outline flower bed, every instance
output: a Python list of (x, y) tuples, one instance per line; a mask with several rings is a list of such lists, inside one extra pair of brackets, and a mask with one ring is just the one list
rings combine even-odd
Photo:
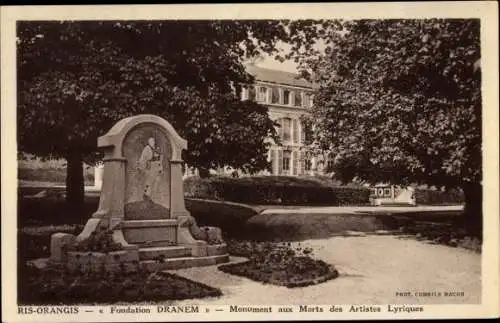
[(105, 304), (109, 303), (175, 300), (221, 296), (222, 292), (218, 289), (177, 276), (169, 273), (161, 272), (148, 273), (144, 272), (111, 274), (107, 275), (102, 273), (94, 274), (77, 274), (61, 269), (55, 268), (39, 269), (26, 265), (21, 268), (22, 279), (20, 281), (18, 303), (24, 305), (89, 304), (96, 303)]
[(227, 273), (246, 277), (256, 281), (292, 288), (317, 284), (338, 277), (338, 272), (333, 266), (328, 264), (323, 261), (311, 258), (312, 249), (292, 249), (289, 243), (285, 244), (265, 242), (264, 243), (250, 242), (238, 242), (233, 240), (228, 242), (229, 252), (234, 255), (246, 257), (250, 260), (242, 263), (222, 265), (217, 268), (222, 271)]

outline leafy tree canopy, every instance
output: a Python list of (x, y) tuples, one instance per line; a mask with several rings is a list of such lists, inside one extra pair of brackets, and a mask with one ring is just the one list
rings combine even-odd
[(444, 20), (432, 19), (428, 20), (366, 20), (329, 22), (321, 38), (326, 46), (323, 55), (302, 58), (303, 73), (319, 84), (311, 120), (315, 130), (315, 142), (320, 149), (332, 151), (337, 158), (336, 171), (346, 181), (356, 176), (370, 181), (419, 182), (433, 185), (462, 186), (479, 184), (481, 179), (481, 75), (479, 67), (480, 51), (480, 20)]
[(265, 137), (274, 135), (274, 124), (268, 117), (266, 108), (253, 102), (241, 102), (237, 96), (239, 87), (250, 84), (254, 79), (244, 70), (243, 60), (265, 53), (278, 55), (277, 41), (293, 43), (296, 48), (306, 48), (315, 28), (311, 22), (269, 21), (101, 21), (19, 22), (18, 27), (18, 139), (20, 150), (50, 157), (66, 157), (73, 152), (81, 152), (91, 160), (96, 148), (97, 137), (104, 134), (117, 120), (128, 116), (143, 113), (157, 114), (165, 118), (188, 140), (189, 146), (185, 159), (189, 165), (207, 168), (229, 165), (252, 172), (267, 167)]
[(84, 196), (82, 166), (84, 156), (90, 162), (96, 158), (97, 138), (110, 129), (115, 122), (128, 116), (145, 113), (159, 115), (169, 121), (188, 142), (188, 149), (183, 159), (189, 164), (207, 172), (209, 168), (228, 165), (251, 172), (269, 167), (266, 157), (267, 144), (266, 137), (276, 138), (273, 122), (269, 119), (266, 107), (256, 103), (239, 100), (239, 90), (253, 82), (253, 77), (246, 72), (242, 61), (267, 53), (284, 60), (277, 47), (278, 42), (292, 43), (297, 52), (311, 50), (311, 39), (315, 36), (316, 25), (310, 21), (275, 21), (263, 20), (241, 21), (236, 20), (186, 21), (171, 20), (165, 21), (24, 21), (17, 24), (18, 120), (18, 150), (44, 157), (64, 157), (68, 160), (67, 187), (67, 200), (76, 213), (81, 209)]

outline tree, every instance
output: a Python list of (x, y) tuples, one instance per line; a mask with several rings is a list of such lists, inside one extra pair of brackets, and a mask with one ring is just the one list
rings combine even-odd
[(322, 38), (326, 45), (324, 55), (302, 60), (303, 72), (320, 85), (315, 101), (311, 119), (315, 126), (315, 141), (321, 149), (333, 151), (337, 156), (335, 171), (346, 180), (356, 177), (372, 181), (389, 181), (399, 183), (424, 183), (432, 185), (463, 188), (465, 196), (465, 215), (469, 225), (476, 225), (476, 229), (480, 228), (482, 217), (481, 89), (480, 54), (480, 22), (476, 19), (430, 19), (426, 20), (373, 20), (339, 21), (330, 24)]
[[(18, 101), (18, 138), (19, 150), (45, 157), (62, 157), (68, 160), (67, 185), (67, 199), (77, 213), (81, 209), (84, 193), (83, 187), (82, 161), (95, 159), (97, 137), (104, 134), (118, 119), (141, 113), (157, 114), (167, 119), (190, 144), (184, 159), (188, 164), (203, 169), (229, 165), (251, 172), (267, 167), (265, 137), (275, 137), (274, 123), (269, 119), (266, 108), (256, 103), (239, 101), (239, 89), (252, 83), (253, 77), (246, 72), (242, 61), (266, 53), (279, 55), (276, 45), (278, 41), (295, 43), (297, 48), (307, 47), (300, 42), (313, 34), (308, 22), (268, 21), (176, 21), (101, 21), (19, 22), (17, 27)], [(302, 36), (297, 33), (302, 25), (307, 33)], [(296, 32), (290, 32), (289, 26), (295, 27)]]

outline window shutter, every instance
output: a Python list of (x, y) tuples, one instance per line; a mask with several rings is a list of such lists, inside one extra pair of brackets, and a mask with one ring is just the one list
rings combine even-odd
[(281, 141), (283, 141), (284, 124), (283, 119), (284, 118), (280, 118), (279, 120), (278, 118), (278, 123), (280, 126), (280, 128), (278, 130), (278, 134)]
[(302, 150), (300, 153), (299, 151), (300, 157), (300, 173), (303, 174), (305, 173), (305, 154)]
[(303, 124), (301, 122), (300, 125), (300, 143), (303, 144), (305, 143), (305, 128)]
[(278, 151), (277, 149), (278, 157), (278, 173), (277, 173), (278, 175), (282, 173), (283, 167), (283, 152), (280, 148)]
[(293, 164), (291, 168), (292, 172), (292, 175), (298, 175), (298, 161), (298, 155), (297, 151), (292, 151), (292, 160)]
[(293, 132), (292, 136), (293, 143), (298, 143), (299, 137), (299, 129), (297, 119), (293, 119)]
[(274, 174), (276, 167), (277, 160), (276, 155), (276, 151), (275, 149), (271, 149), (271, 168), (272, 166), (271, 170), (271, 174)]

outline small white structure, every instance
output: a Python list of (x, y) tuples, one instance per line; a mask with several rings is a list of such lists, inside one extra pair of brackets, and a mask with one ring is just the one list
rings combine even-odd
[(103, 175), (104, 163), (100, 162), (94, 168), (94, 188), (98, 189), (99, 191), (102, 187)]
[(414, 192), (414, 188), (409, 186), (405, 188), (399, 186), (387, 184), (378, 184), (371, 187), (371, 190), (369, 200), (371, 205), (377, 206), (386, 205), (409, 205), (416, 206), (416, 200)]

